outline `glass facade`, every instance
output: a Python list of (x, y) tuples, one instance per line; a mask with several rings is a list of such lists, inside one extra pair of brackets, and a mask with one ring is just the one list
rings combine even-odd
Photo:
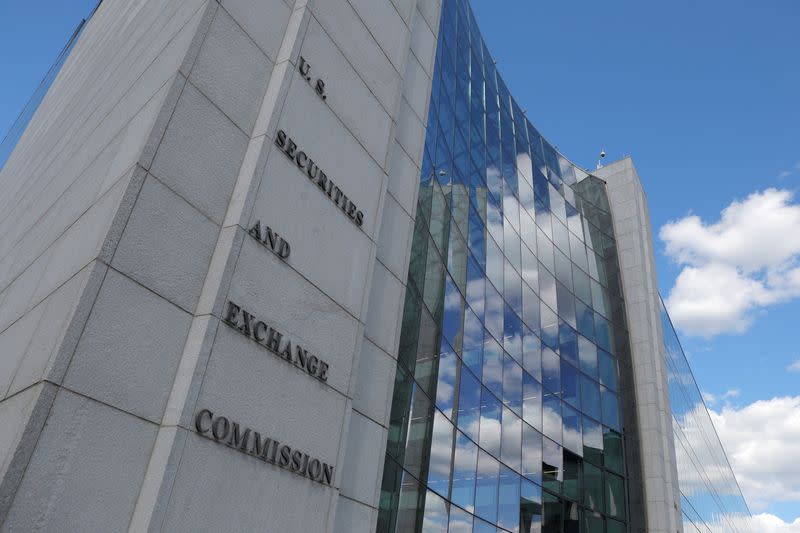
[(467, 0), (444, 0), (421, 176), (377, 526), (378, 532), (624, 532), (632, 519), (627, 494), (626, 425), (619, 406), (625, 403), (624, 369), (631, 365), (612, 223), (604, 183), (575, 167), (542, 138), (510, 95), (485, 46)]
[(669, 395), (672, 408), (674, 437), (685, 532), (748, 532), (754, 530), (750, 513), (721, 444), (670, 319), (662, 301), (661, 314), (669, 377)]

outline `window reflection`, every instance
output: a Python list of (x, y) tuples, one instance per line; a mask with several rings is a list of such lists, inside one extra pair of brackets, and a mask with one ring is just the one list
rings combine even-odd
[(405, 301), (377, 531), (391, 533), (425, 531), (475, 532), (614, 531), (619, 524), (625, 530), (625, 476), (617, 358), (627, 357), (624, 309), (616, 293), (616, 252), (604, 188), (558, 153), (526, 119), (496, 71), (466, 0), (443, 0), (442, 14)]

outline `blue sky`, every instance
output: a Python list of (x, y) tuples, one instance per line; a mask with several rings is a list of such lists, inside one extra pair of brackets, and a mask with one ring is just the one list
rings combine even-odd
[[(800, 357), (800, 348), (794, 336), (800, 311), (800, 276), (793, 278), (800, 253), (800, 191), (800, 38), (800, 3), (795, 0), (757, 2), (738, 0), (647, 2), (636, 0), (548, 2), (524, 0), (472, 0), (476, 16), (507, 84), (534, 124), (566, 155), (584, 168), (593, 168), (602, 147), (611, 161), (632, 154), (649, 200), (656, 243), (658, 276), (665, 299), (680, 284), (669, 304), (697, 379), (721, 428), (720, 432), (754, 513), (773, 513), (789, 524), (800, 516), (800, 475), (795, 475), (800, 447), (800, 372), (789, 369)], [(35, 3), (0, 0), (0, 62), (5, 76), (0, 88), (0, 131), (4, 135), (81, 18), (91, 12), (95, 0), (44, 0)], [(760, 419), (763, 429), (744, 427), (751, 433), (768, 434), (776, 443), (775, 461), (756, 463), (746, 452), (753, 439), (729, 427), (753, 425)], [(782, 249), (770, 261), (746, 260), (765, 256), (764, 246)], [(767, 221), (758, 213), (772, 205), (776, 215)], [(697, 257), (711, 241), (717, 249), (714, 254)], [(774, 531), (800, 531), (800, 521), (793, 527), (776, 525)], [(747, 294), (735, 304), (727, 301), (731, 293)], [(754, 239), (751, 228), (762, 225), (767, 228)], [(756, 480), (757, 471), (771, 470), (768, 476)], [(722, 221), (722, 211), (738, 200)], [(755, 503), (751, 494), (764, 496)]]

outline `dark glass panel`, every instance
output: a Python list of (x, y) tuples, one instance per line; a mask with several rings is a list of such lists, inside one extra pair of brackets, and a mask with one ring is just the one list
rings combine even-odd
[(564, 450), (563, 458), (564, 466), (563, 494), (565, 498), (575, 501), (579, 501), (581, 496), (582, 484), (582, 461), (579, 456)]
[(542, 524), (542, 492), (539, 486), (524, 479), (521, 482), (519, 507), (520, 525), (520, 533), (540, 533)]
[(580, 533), (580, 510), (578, 504), (574, 502), (564, 502), (564, 533)]
[(602, 472), (599, 468), (588, 463), (584, 463), (583, 468), (583, 490), (582, 501), (585, 506), (596, 511), (601, 511), (604, 509), (603, 500), (603, 483)]
[(543, 496), (542, 533), (561, 533), (561, 529), (563, 517), (563, 513), (562, 504), (558, 498), (544, 491)]
[(605, 476), (606, 488), (605, 494), (606, 498), (606, 513), (615, 518), (625, 519), (626, 513), (624, 495), (625, 495), (623, 478), (607, 472)]
[(602, 515), (594, 511), (584, 510), (581, 527), (581, 533), (604, 533), (604, 524)]
[(620, 473), (624, 473), (624, 463), (622, 441), (621, 435), (618, 432), (605, 428), (603, 435), (603, 439), (605, 463), (606, 468)]
[(562, 447), (548, 438), (544, 437), (542, 441), (542, 452), (543, 456), (542, 463), (542, 477), (543, 487), (556, 493), (560, 493), (561, 489), (561, 483), (563, 479), (563, 466)]

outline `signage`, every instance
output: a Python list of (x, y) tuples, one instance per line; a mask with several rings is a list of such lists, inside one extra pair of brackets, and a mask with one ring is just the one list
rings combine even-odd
[(248, 232), (252, 237), (283, 260), (285, 260), (289, 257), (291, 250), (289, 243), (275, 232), (268, 226), (262, 226), (259, 219), (253, 225)]
[(285, 336), (233, 302), (228, 301), (223, 320), (227, 324), (246, 336), (252, 339), (277, 356), (294, 365), (323, 382), (327, 382), (329, 365), (318, 356), (306, 350), (298, 344), (293, 344), (290, 338)]
[(285, 155), (296, 164), (298, 168), (304, 170), (311, 181), (315, 183), (324, 194), (341, 209), (344, 214), (360, 228), (363, 224), (364, 215), (348, 197), (304, 151), (300, 150), (296, 142), (286, 134), (285, 130), (279, 130), (276, 135), (275, 142)]
[(334, 467), (302, 451), (267, 437), (262, 438), (259, 432), (241, 426), (237, 423), (223, 416), (216, 416), (211, 410), (203, 409), (195, 416), (195, 428), (199, 434), (239, 451), (275, 465), (294, 473), (325, 485), (331, 486), (333, 481)]
[(298, 69), (307, 82), (312, 85), (317, 95), (323, 100), (327, 99), (325, 92), (325, 83), (322, 79), (318, 79), (312, 84), (312, 78), (310, 74), (311, 65), (302, 56), (299, 58)]

